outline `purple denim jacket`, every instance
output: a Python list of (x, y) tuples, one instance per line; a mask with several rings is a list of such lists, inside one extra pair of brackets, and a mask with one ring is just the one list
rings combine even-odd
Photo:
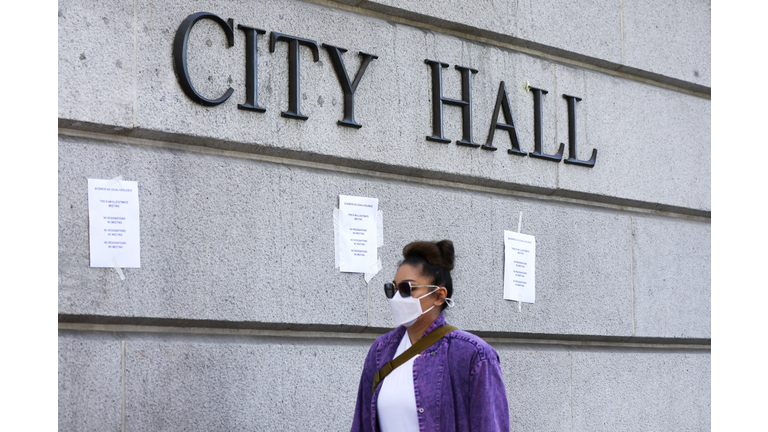
[[(461, 330), (455, 330), (424, 351), (414, 360), (413, 367), (414, 386), (420, 431), (473, 431), (482, 432), (509, 431), (509, 416), (507, 400), (498, 355), (494, 349), (479, 337)], [(379, 431), (376, 404), (381, 384), (373, 395), (371, 391), (374, 374), (388, 361), (392, 359), (406, 330), (403, 325), (376, 339), (365, 360), (359, 387), (355, 412), (351, 431)], [(426, 330), (425, 335), (446, 323), (442, 313)]]

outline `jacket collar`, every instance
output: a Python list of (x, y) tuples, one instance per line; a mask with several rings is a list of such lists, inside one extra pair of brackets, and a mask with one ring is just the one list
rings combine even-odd
[(430, 333), (436, 329), (446, 324), (446, 322), (443, 314), (441, 312), (440, 314), (437, 318), (426, 330), (422, 336), (423, 337)]
[[(427, 328), (422, 336), (423, 337), (430, 333), (436, 329), (446, 324), (446, 322), (443, 314), (441, 313), (431, 325)], [(399, 343), (405, 333), (406, 333), (407, 329), (405, 326), (401, 325), (394, 330), (393, 337), (393, 341), (397, 341)]]

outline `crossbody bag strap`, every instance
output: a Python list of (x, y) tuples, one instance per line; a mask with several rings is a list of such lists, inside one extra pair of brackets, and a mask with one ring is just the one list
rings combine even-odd
[[(417, 354), (428, 348), (441, 339), (447, 334), (459, 328), (451, 325), (443, 325), (422, 338), (404, 352), (392, 360), (388, 362), (375, 374), (371, 393), (375, 393), (376, 389), (381, 381), (395, 369), (409, 360)], [(406, 332), (405, 337), (408, 337)]]

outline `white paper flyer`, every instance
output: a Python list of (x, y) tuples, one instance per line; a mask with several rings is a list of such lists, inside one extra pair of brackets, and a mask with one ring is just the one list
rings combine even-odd
[(89, 236), (90, 252), (90, 267), (109, 268), (113, 267), (128, 268), (140, 268), (140, 244), (138, 184), (134, 181), (127, 181), (88, 179)]
[(504, 231), (505, 256), (504, 279), (504, 299), (530, 303), (535, 303), (535, 237), (533, 236), (510, 231)]
[(344, 272), (367, 273), (376, 267), (377, 259), (377, 229), (376, 216), (378, 208), (378, 198), (373, 198), (339, 195), (339, 223), (340, 271)]

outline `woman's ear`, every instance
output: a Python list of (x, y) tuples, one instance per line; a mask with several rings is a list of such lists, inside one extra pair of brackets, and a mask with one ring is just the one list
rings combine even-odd
[(440, 306), (444, 303), (447, 296), (447, 289), (444, 287), (440, 287), (435, 293), (436, 297), (435, 306)]

